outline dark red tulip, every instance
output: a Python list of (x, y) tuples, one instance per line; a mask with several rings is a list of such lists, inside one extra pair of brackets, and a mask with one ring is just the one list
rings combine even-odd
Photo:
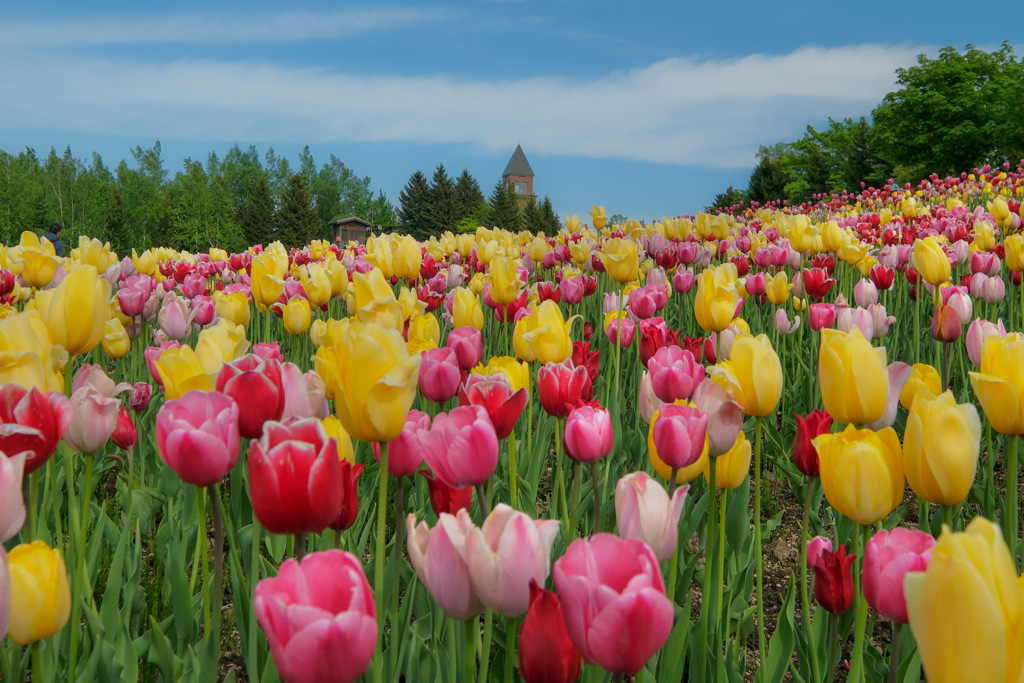
[(266, 360), (254, 354), (248, 354), (238, 359), (222, 365), (217, 375), (216, 389), (234, 399), (240, 407), (239, 431), (242, 438), (253, 439), (261, 436), (265, 422), (281, 419), (285, 404), (285, 394), (283, 390), (280, 364), (275, 360)]
[(854, 597), (854, 587), (852, 569), (856, 555), (846, 555), (845, 545), (841, 545), (835, 553), (828, 550), (823, 550), (814, 565), (814, 592), (816, 601), (826, 610), (834, 614), (839, 614), (846, 611), (851, 607)]
[(471, 374), (458, 392), (460, 405), (476, 405), (485, 408), (494, 427), (498, 440), (508, 438), (529, 400), (529, 394), (524, 388), (514, 392), (504, 374), (486, 376)]
[(341, 512), (337, 519), (330, 524), (330, 528), (340, 532), (346, 530), (354, 524), (359, 511), (358, 488), (358, 480), (365, 465), (359, 464), (354, 465), (346, 461), (341, 461), (342, 479), (342, 503)]
[(583, 337), (584, 341), (589, 341), (592, 337), (594, 333), (595, 328), (593, 322), (588, 321), (584, 323), (583, 330)]
[(132, 410), (136, 412), (141, 412), (147, 409), (150, 402), (153, 390), (152, 385), (145, 382), (138, 382), (133, 386), (129, 401)]
[(12, 456), (27, 451), (24, 469), (26, 475), (42, 467), (50, 459), (62, 437), (72, 422), (74, 414), (70, 401), (62, 394), (55, 392), (44, 393), (35, 388), (29, 390), (12, 383), (0, 387), (0, 451)]
[(593, 383), (595, 382), (600, 370), (600, 352), (596, 348), (592, 353), (589, 349), (590, 343), (577, 340), (573, 342), (572, 362), (577, 367), (581, 366), (587, 368), (588, 378), (588, 382), (584, 388), (582, 397), (584, 401), (590, 401), (593, 397)]
[(886, 290), (893, 286), (895, 275), (895, 269), (882, 265), (875, 265), (869, 272), (869, 276), (871, 280), (875, 285), (878, 290)]
[(811, 299), (815, 301), (821, 301), (831, 288), (832, 286), (836, 284), (836, 280), (830, 278), (828, 273), (825, 269), (819, 268), (805, 269), (801, 275), (801, 279), (804, 290)]
[(567, 632), (559, 598), (555, 593), (539, 587), (534, 579), (530, 581), (530, 604), (522, 625), (518, 653), (520, 672), (526, 683), (573, 683), (580, 675), (581, 657)]
[(125, 407), (121, 406), (118, 410), (118, 418), (116, 427), (112, 434), (111, 438), (118, 447), (126, 451), (137, 443), (138, 435), (130, 413)]
[(537, 384), (537, 389), (541, 404), (545, 411), (555, 417), (566, 417), (572, 409), (585, 402), (583, 398), (583, 392), (589, 378), (586, 367), (575, 367), (571, 360), (567, 360), (560, 363), (550, 362), (541, 367), (538, 373)]
[(803, 417), (794, 413), (797, 425), (797, 429), (792, 448), (794, 462), (800, 471), (808, 476), (815, 477), (819, 476), (819, 465), (818, 454), (812, 443), (813, 438), (830, 431), (832, 419), (827, 412), (817, 409)]
[(551, 282), (547, 281), (542, 281), (537, 283), (537, 294), (540, 302), (551, 300), (558, 304), (561, 300), (561, 290)]
[(428, 470), (424, 469), (419, 472), (428, 483), (429, 495), (432, 508), (438, 517), (443, 513), (454, 515), (461, 509), (471, 510), (473, 487), (467, 487), (460, 489), (453, 489), (440, 480), (433, 477)]

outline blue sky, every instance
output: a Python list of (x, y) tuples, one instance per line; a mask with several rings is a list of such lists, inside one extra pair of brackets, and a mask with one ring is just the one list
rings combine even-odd
[(535, 171), (535, 192), (550, 196), (559, 214), (585, 213), (596, 202), (613, 214), (650, 219), (696, 212), (729, 184), (745, 188), (758, 146), (801, 137), (806, 125), (868, 113), (895, 84), (895, 69), (947, 45), (995, 48), (1024, 17), (1024, 8), (968, 12), (961, 3), (827, 2), (662, 2), (503, 1), (451, 3), (207, 2), (146, 3), (102, 1), (0, 5), (0, 149), (14, 153), (31, 146), (40, 154), (69, 145), (80, 159), (98, 151), (109, 166), (160, 139), (166, 166), (177, 171), (184, 156), (203, 159), (210, 150), (222, 154), (235, 142), (295, 158), (306, 143), (319, 165), (333, 153), (394, 201), (413, 170), (430, 174), (440, 161), (455, 175), (467, 167), (488, 194), (519, 142)]

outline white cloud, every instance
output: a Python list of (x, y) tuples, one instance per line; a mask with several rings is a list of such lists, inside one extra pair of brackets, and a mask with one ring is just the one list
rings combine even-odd
[(300, 11), (276, 13), (226, 14), (209, 13), (179, 14), (160, 17), (131, 18), (119, 17), (77, 20), (37, 21), (11, 21), (0, 24), (0, 45), (9, 48), (70, 47), (92, 45), (117, 45), (220, 42), (283, 43), (311, 40), (334, 40), (362, 33), (380, 31), (441, 21), (449, 17), (447, 10), (428, 8), (423, 9), (388, 7), (368, 9), (349, 9), (333, 11)]
[(566, 155), (731, 168), (748, 167), (758, 145), (801, 136), (806, 124), (823, 118), (866, 115), (894, 85), (894, 69), (909, 64), (925, 49), (902, 46), (863, 45), (837, 48), (805, 47), (783, 56), (753, 55), (731, 60), (703, 61), (689, 57), (667, 59), (636, 70), (610, 73), (594, 79), (547, 77), (497, 81), (467, 80), (456, 76), (404, 77), (350, 74), (324, 68), (293, 68), (261, 62), (179, 61), (161, 64), (105, 60), (69, 55), (29, 55), (22, 51), (0, 51), (0, 87), (7, 101), (0, 109), (0, 126), (10, 129), (46, 128), (165, 139), (236, 140), (246, 143), (361, 141), (468, 144), (500, 152), (519, 139), (536, 155)]

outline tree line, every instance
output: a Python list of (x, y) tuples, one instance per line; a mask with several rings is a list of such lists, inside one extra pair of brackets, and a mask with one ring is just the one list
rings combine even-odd
[(413, 173), (400, 194), (399, 218), (403, 230), (422, 241), (447, 232), (470, 232), (481, 226), (494, 226), (513, 231), (527, 229), (536, 233), (555, 234), (560, 228), (560, 219), (547, 196), (537, 203), (532, 197), (523, 202), (510, 187), (499, 181), (495, 184), (489, 199), (485, 199), (478, 182), (465, 168), (455, 181), (448, 174), (443, 162), (437, 166), (430, 180), (419, 170)]
[(963, 52), (947, 46), (933, 59), (920, 55), (915, 66), (896, 69), (898, 89), (887, 94), (868, 118), (828, 119), (828, 126), (819, 130), (809, 124), (801, 140), (761, 147), (746, 190), (731, 187), (715, 197), (712, 209), (729, 207), (744, 201), (763, 203), (781, 198), (797, 204), (812, 199), (814, 195), (847, 191), (858, 192), (863, 185), (881, 187), (891, 178), (898, 183), (915, 183), (933, 173), (945, 178), (986, 164), (1019, 163), (1024, 154), (1024, 62), (1016, 57), (1012, 47), (1005, 41), (999, 49), (989, 53), (968, 44)]
[(279, 238), (287, 247), (298, 247), (314, 239), (332, 239), (327, 223), (333, 219), (355, 215), (376, 225), (398, 223), (395, 211), (383, 192), (372, 193), (369, 177), (360, 177), (333, 155), (318, 168), (307, 145), (294, 165), (270, 147), (262, 157), (253, 145), (243, 150), (237, 143), (221, 158), (212, 151), (204, 163), (187, 157), (172, 177), (162, 158), (159, 140), (149, 148), (138, 146), (131, 151), (134, 168), (125, 159), (112, 169), (94, 152), (89, 160), (74, 157), (69, 146), (59, 156), (54, 148), (42, 159), (30, 147), (16, 155), (0, 150), (0, 243), (16, 244), (22, 231), (42, 232), (53, 222), (65, 228), (61, 238), (73, 248), (79, 234), (98, 238), (122, 254), (159, 245), (198, 252), (217, 247), (236, 253), (253, 244), (266, 244)]

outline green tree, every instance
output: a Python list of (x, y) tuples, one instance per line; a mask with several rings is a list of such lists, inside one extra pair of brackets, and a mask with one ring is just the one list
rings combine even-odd
[(419, 240), (424, 240), (429, 236), (426, 212), (428, 211), (430, 188), (424, 174), (417, 170), (410, 178), (400, 194), (400, 208), (398, 217), (403, 228), (406, 232)]
[(247, 203), (242, 206), (238, 212), (238, 222), (241, 227), (244, 238), (247, 245), (261, 244), (266, 245), (274, 240), (275, 205), (266, 173), (261, 173), (257, 179)]
[(463, 169), (455, 184), (455, 191), (458, 210), (459, 220), (467, 216), (474, 211), (482, 204), (487, 202), (476, 179), (469, 173), (468, 169)]
[(320, 237), (323, 231), (304, 177), (301, 173), (295, 173), (289, 179), (281, 198), (280, 205), (276, 215), (276, 222), (278, 230), (277, 236), (287, 248), (301, 248), (312, 240)]
[(759, 162), (751, 174), (747, 194), (749, 199), (763, 204), (769, 201), (784, 198), (787, 183), (791, 180), (784, 166), (783, 157), (786, 152), (786, 143), (781, 142), (771, 147), (761, 146), (757, 155)]
[(39, 161), (33, 149), (27, 149), (16, 156), (0, 151), (0, 242), (7, 244), (17, 244), (23, 231), (39, 232), (48, 224), (42, 171)]
[(738, 204), (746, 200), (746, 193), (730, 185), (725, 191), (716, 195), (712, 204), (704, 209), (705, 211), (711, 213), (729, 208)]
[(369, 215), (355, 214), (368, 220), (375, 226), (381, 225), (390, 226), (399, 225), (399, 220), (395, 208), (388, 199), (386, 194), (382, 190), (378, 190), (378, 194), (373, 199), (370, 205)]
[(446, 231), (453, 230), (462, 216), (455, 185), (447, 173), (443, 163), (437, 166), (431, 180), (425, 214), (426, 227), (429, 236), (439, 236)]
[(1024, 154), (1024, 65), (1015, 56), (1011, 46), (1005, 41), (1000, 49), (989, 53), (968, 44), (962, 54), (953, 47), (943, 48), (935, 60), (920, 54), (916, 66), (896, 70), (900, 89), (887, 94), (881, 104), (872, 113), (882, 155), (895, 166), (895, 176), (901, 182), (918, 180), (933, 172), (942, 175), (953, 175), (988, 162), (1018, 161)]
[(497, 181), (490, 199), (490, 205), (491, 209), (490, 222), (494, 226), (515, 232), (524, 229), (523, 212), (521, 204), (511, 188), (501, 181)]
[(243, 232), (234, 221), (229, 193), (222, 179), (218, 176), (211, 177), (200, 162), (185, 158), (183, 171), (176, 174), (167, 190), (172, 205), (173, 225), (170, 244), (176, 248), (196, 252), (203, 252), (215, 247), (237, 252), (246, 247)]
[(166, 245), (171, 234), (171, 216), (172, 208), (164, 195), (164, 185), (168, 174), (162, 163), (160, 142), (156, 141), (152, 147), (147, 149), (137, 146), (131, 152), (137, 168), (130, 168), (125, 160), (121, 161), (116, 172), (116, 181), (124, 202), (124, 220), (133, 232), (133, 246), (141, 250), (154, 246)]

